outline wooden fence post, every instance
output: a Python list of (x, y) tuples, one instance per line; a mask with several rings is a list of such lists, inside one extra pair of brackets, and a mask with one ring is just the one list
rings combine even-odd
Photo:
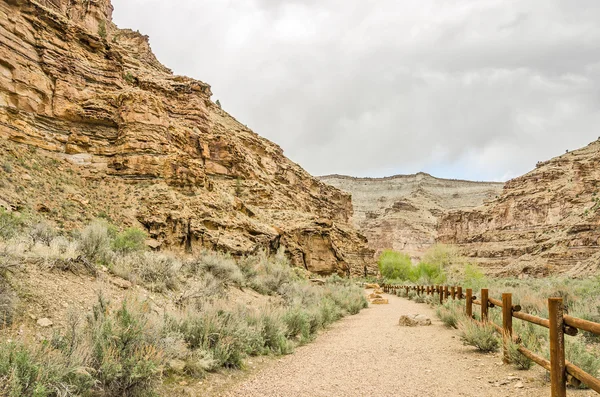
[(488, 298), (488, 293), (489, 293), (488, 289), (481, 289), (481, 321), (483, 322), (487, 322), (488, 320), (488, 303), (489, 305)]
[(467, 317), (471, 319), (473, 314), (472, 309), (473, 309), (472, 298), (472, 289), (467, 289), (466, 292), (466, 313)]
[(443, 288), (440, 284), (440, 286), (438, 286), (438, 290), (439, 300), (440, 304), (443, 304), (443, 300), (444, 296)]
[(512, 325), (512, 294), (508, 293), (502, 293), (502, 310), (503, 332), (503, 345), (504, 357), (503, 361), (507, 364), (511, 362), (508, 349), (509, 345), (512, 341), (512, 336), (513, 332)]
[(548, 300), (549, 318), (550, 325), (549, 332), (550, 342), (551, 382), (551, 397), (566, 397), (566, 369), (565, 356), (564, 335), (563, 298), (551, 298)]
[(451, 296), (454, 301), (456, 298), (456, 287), (454, 286), (452, 286), (450, 290), (451, 292)]
[(444, 286), (444, 299), (447, 300), (448, 300), (449, 296), (449, 288), (446, 284), (446, 286)]
[(463, 299), (463, 295), (462, 288), (460, 285), (458, 288), (457, 286), (457, 296), (459, 300)]

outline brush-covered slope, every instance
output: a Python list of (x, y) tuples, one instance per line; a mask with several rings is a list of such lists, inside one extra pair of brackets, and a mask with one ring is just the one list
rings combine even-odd
[(416, 259), (421, 257), (425, 250), (436, 242), (438, 219), (449, 210), (470, 209), (483, 204), (484, 200), (492, 198), (501, 192), (503, 183), (493, 183), (440, 179), (424, 173), (413, 175), (400, 175), (384, 178), (358, 178), (336, 175), (321, 177), (321, 180), (351, 194), (354, 208), (353, 220), (356, 227), (367, 236), (370, 246), (379, 253), (386, 248), (404, 252)]
[(176, 75), (158, 62), (149, 47), (148, 38), (137, 32), (116, 28), (111, 19), (113, 9), (109, 0), (5, 0), (0, 3), (0, 134), (4, 167), (0, 189), (0, 203), (8, 209), (42, 211), (68, 229), (103, 213), (121, 224), (140, 224), (149, 232), (154, 247), (195, 251), (208, 247), (243, 255), (261, 249), (274, 250), (283, 244), (294, 264), (317, 273), (363, 274), (373, 269), (373, 252), (366, 246), (366, 240), (348, 223), (352, 213), (350, 196), (312, 177), (300, 167), (285, 157), (280, 147), (252, 132), (213, 103), (209, 84)]
[(597, 270), (600, 262), (600, 175), (600, 141), (596, 141), (586, 147), (538, 164), (535, 170), (506, 183), (503, 193), (498, 198), (475, 210), (452, 212), (442, 219), (439, 230), (441, 242), (460, 244), (467, 255), (493, 273), (504, 274), (525, 274), (542, 275), (566, 272), (573, 275), (584, 275)]

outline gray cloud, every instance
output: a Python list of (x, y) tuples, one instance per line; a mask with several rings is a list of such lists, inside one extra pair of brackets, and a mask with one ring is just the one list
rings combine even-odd
[(600, 136), (595, 127), (600, 123), (600, 4), (595, 0), (485, 0), (381, 0), (374, 2), (355, 0), (170, 0), (113, 0), (116, 24), (150, 34), (151, 44), (160, 60), (175, 71), (208, 82), (226, 110), (255, 131), (282, 146), (288, 156), (314, 174), (339, 173), (370, 176), (426, 171), (440, 176), (479, 179), (504, 179), (527, 172), (536, 162), (584, 145)]

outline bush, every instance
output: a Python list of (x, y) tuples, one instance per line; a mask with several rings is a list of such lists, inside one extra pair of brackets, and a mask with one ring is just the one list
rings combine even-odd
[[(571, 337), (565, 338), (565, 351), (566, 359), (586, 372), (595, 377), (600, 376), (600, 358), (590, 350), (583, 336), (578, 336), (576, 337)], [(582, 384), (580, 388), (586, 388), (588, 387)]]
[(305, 343), (310, 340), (316, 331), (316, 329), (313, 330), (311, 326), (311, 317), (309, 312), (300, 307), (294, 307), (287, 310), (284, 315), (283, 320), (287, 328), (286, 337), (290, 339), (298, 338), (301, 344)]
[(361, 288), (354, 286), (336, 286), (329, 291), (332, 299), (341, 309), (352, 315), (359, 313), (360, 310), (368, 307), (368, 302)]
[(426, 300), (425, 295), (419, 295), (417, 294), (413, 299), (415, 303), (425, 303)]
[(79, 247), (85, 257), (94, 262), (106, 262), (110, 253), (112, 238), (115, 233), (115, 229), (107, 222), (103, 220), (95, 220), (82, 230), (79, 240)]
[(408, 255), (390, 250), (384, 250), (379, 257), (378, 262), (379, 271), (384, 278), (391, 279), (407, 280), (411, 279), (412, 265), (411, 259)]
[(507, 345), (507, 350), (510, 361), (515, 367), (521, 370), (529, 370), (534, 364), (534, 362), (519, 352), (519, 344), (515, 343), (511, 338), (507, 338), (505, 342)]
[(421, 261), (417, 266), (412, 269), (411, 276), (411, 280), (415, 282), (419, 282), (421, 284), (440, 284), (445, 282), (447, 278), (443, 268), (440, 264), (426, 263), (428, 262)]
[(254, 279), (250, 281), (250, 286), (258, 292), (260, 293), (272, 295), (278, 293), (283, 286), (298, 280), (298, 277), (292, 268), (289, 262), (285, 256), (284, 251), (280, 249), (274, 258), (261, 257), (256, 266), (257, 275)]
[(453, 265), (461, 264), (463, 260), (457, 248), (453, 246), (449, 245), (441, 244), (435, 244), (428, 249), (422, 259), (422, 262), (427, 264), (436, 268), (444, 269), (448, 268)]
[(466, 264), (464, 268), (463, 283), (464, 288), (470, 288), (476, 291), (482, 288), (487, 284), (487, 280), (483, 272), (477, 265), (471, 264)]
[(283, 354), (288, 354), (292, 352), (293, 348), (286, 336), (288, 330), (284, 318), (281, 311), (273, 310), (262, 310), (260, 318), (261, 324), (261, 333), (264, 344), (264, 348), (268, 351), (278, 355)]
[(29, 235), (32, 239), (34, 243), (40, 243), (45, 245), (50, 246), (51, 242), (55, 239), (57, 235), (56, 231), (48, 222), (44, 221), (40, 221), (31, 226), (29, 230)]
[(1, 273), (0, 275), (0, 329), (12, 325), (18, 301), (18, 296), (10, 285), (5, 279)]
[(142, 230), (135, 227), (131, 227), (122, 232), (117, 234), (115, 238), (112, 242), (112, 248), (115, 252), (122, 253), (128, 253), (146, 250), (145, 241), (147, 238), (147, 234)]
[(244, 284), (244, 276), (237, 264), (230, 256), (212, 252), (203, 252), (199, 257), (192, 261), (187, 265), (190, 270), (193, 274), (209, 273), (225, 283), (229, 282), (240, 286)]
[(152, 331), (149, 326), (148, 309), (146, 304), (123, 302), (117, 311), (113, 311), (107, 301), (100, 297), (93, 309), (93, 313), (87, 318), (86, 332), (90, 345), (90, 364), (94, 371), (95, 376), (105, 395), (145, 396), (151, 394), (160, 378), (162, 353), (158, 347)]
[(13, 212), (7, 212), (4, 208), (0, 207), (0, 239), (8, 240), (16, 235), (21, 229), (24, 223), (23, 217)]
[(457, 328), (459, 322), (462, 318), (458, 311), (459, 309), (453, 304), (448, 301), (442, 305), (438, 306), (436, 310), (436, 314), (445, 325), (450, 328)]
[(469, 319), (459, 320), (457, 326), (460, 332), (460, 338), (465, 344), (473, 346), (483, 352), (494, 352), (498, 350), (499, 345), (499, 341), (495, 333), (494, 327), (488, 323), (482, 324)]
[(83, 395), (89, 394), (94, 383), (92, 377), (85, 371), (70, 367), (62, 355), (47, 345), (42, 345), (34, 349), (22, 342), (0, 341), (0, 396), (33, 396), (37, 397)]
[(246, 349), (243, 324), (241, 320), (241, 316), (237, 316), (233, 313), (225, 311), (212, 307), (207, 307), (200, 313), (188, 312), (182, 319), (177, 319), (167, 316), (165, 329), (182, 335), (189, 348), (193, 351), (209, 352), (210, 357), (215, 360), (215, 367), (241, 368), (243, 364), (243, 355)]

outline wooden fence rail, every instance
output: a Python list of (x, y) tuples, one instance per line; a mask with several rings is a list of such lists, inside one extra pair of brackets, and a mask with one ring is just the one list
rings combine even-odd
[[(512, 304), (512, 294), (503, 292), (501, 300), (489, 297), (489, 289), (481, 289), (479, 298), (473, 294), (472, 289), (466, 289), (464, 296), (462, 287), (442, 285), (412, 286), (383, 285), (384, 292), (397, 294), (397, 290), (404, 290), (408, 296), (409, 291), (415, 291), (417, 295), (437, 296), (441, 304), (449, 299), (456, 300), (465, 300), (465, 313), (468, 318), (473, 318), (473, 305), (480, 306), (481, 321), (492, 325), (503, 336), (503, 356), (506, 363), (510, 362), (508, 350), (508, 340), (520, 342), (518, 336), (513, 334), (513, 318), (528, 322), (549, 329), (550, 361), (520, 345), (518, 350), (523, 355), (550, 372), (552, 397), (565, 397), (567, 382), (577, 387), (582, 383), (600, 394), (600, 380), (593, 375), (587, 373), (565, 359), (565, 350), (564, 335), (576, 336), (579, 329), (600, 335), (600, 324), (577, 318), (564, 314), (563, 298), (548, 298), (549, 319), (547, 319), (521, 312), (521, 306)], [(502, 327), (489, 319), (489, 309), (495, 307), (502, 308)]]

